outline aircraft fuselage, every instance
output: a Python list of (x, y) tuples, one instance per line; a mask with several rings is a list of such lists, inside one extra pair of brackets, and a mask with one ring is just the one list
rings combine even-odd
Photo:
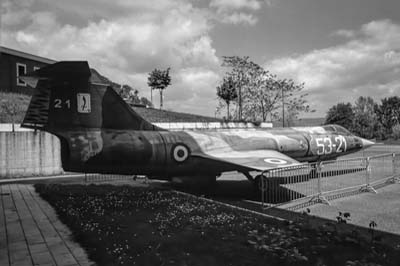
[[(213, 160), (202, 157), (192, 156), (199, 154), (210, 154), (211, 159), (213, 150), (228, 154), (237, 151), (251, 151), (256, 154), (258, 150), (275, 150), (301, 162), (333, 159), (339, 156), (358, 151), (363, 148), (363, 139), (353, 135), (325, 132), (318, 127), (304, 128), (250, 129), (230, 129), (186, 131), (156, 131), (112, 130), (104, 129), (98, 130), (78, 129), (55, 132), (61, 138), (64, 152), (62, 156), (64, 170), (68, 171), (85, 172), (131, 174), (145, 175), (165, 179), (169, 179), (174, 176), (197, 175), (208, 175), (215, 176), (227, 171), (247, 171), (219, 160)], [(278, 167), (286, 166), (285, 160), (274, 160)]]

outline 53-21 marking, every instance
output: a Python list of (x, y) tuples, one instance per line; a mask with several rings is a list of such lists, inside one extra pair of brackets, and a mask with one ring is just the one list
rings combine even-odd
[(330, 137), (326, 137), (316, 138), (317, 150), (317, 155), (327, 155), (333, 153), (338, 153), (345, 152), (347, 149), (347, 145), (346, 140), (344, 136), (338, 135), (340, 136)]

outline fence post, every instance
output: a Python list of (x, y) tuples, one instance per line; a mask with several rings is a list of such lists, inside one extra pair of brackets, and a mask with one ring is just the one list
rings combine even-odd
[(316, 172), (318, 183), (318, 195), (321, 195), (322, 193), (321, 176), (322, 178), (321, 171), (322, 165), (321, 167), (322, 162), (317, 162), (315, 166), (316, 168)]
[[(261, 180), (261, 194), (262, 208), (264, 208), (265, 202), (265, 183), (264, 185), (265, 180), (264, 175), (264, 170), (261, 174), (260, 178)], [(259, 185), (258, 183), (257, 185)]]
[(392, 177), (385, 182), (390, 183), (399, 183), (400, 181), (400, 180), (396, 173), (397, 172), (396, 169), (396, 154), (394, 153), (392, 153)]
[(320, 203), (330, 205), (329, 201), (323, 195), (321, 179), (322, 179), (322, 162), (318, 162), (316, 163), (315, 164), (315, 170), (317, 181), (317, 185), (318, 185), (317, 189), (319, 194), (310, 200), (315, 203)]
[(396, 154), (394, 153), (392, 153), (392, 174), (394, 179), (396, 175), (395, 161), (395, 158)]
[(370, 184), (370, 178), (371, 170), (370, 157), (367, 157), (366, 160), (366, 164), (365, 181), (365, 186), (360, 189), (361, 192), (372, 192), (376, 194), (377, 192)]

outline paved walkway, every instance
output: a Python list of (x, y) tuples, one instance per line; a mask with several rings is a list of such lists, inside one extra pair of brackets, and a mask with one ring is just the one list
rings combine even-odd
[(52, 207), (35, 192), (32, 185), (4, 185), (0, 186), (0, 266), (13, 265), (19, 265), (23, 266), (28, 265), (59, 265), (66, 266), (79, 265), (83, 266), (90, 265), (94, 265), (94, 263), (90, 262), (85, 251), (77, 244), (72, 241), (70, 237), (71, 233), (67, 227), (59, 221)]

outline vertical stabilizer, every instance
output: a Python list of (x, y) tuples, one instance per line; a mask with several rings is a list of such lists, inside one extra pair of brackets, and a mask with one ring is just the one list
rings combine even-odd
[(37, 128), (51, 132), (76, 128), (95, 128), (135, 130), (158, 130), (158, 128), (145, 120), (132, 110), (129, 106), (112, 88), (109, 84), (102, 84), (95, 73), (91, 73), (88, 63), (84, 61), (63, 61), (47, 66), (20, 78), (35, 88), (35, 92), (32, 98), (23, 122), (22, 126), (32, 128)]

